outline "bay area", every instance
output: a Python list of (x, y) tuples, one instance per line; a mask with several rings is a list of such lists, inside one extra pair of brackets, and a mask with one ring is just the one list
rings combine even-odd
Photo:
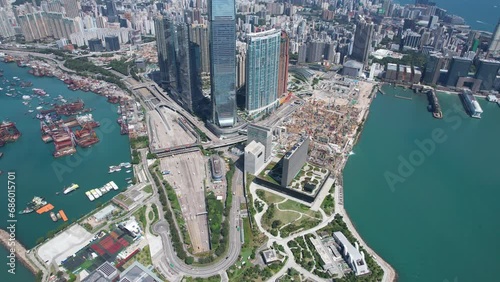
[[(467, 0), (463, 1), (449, 0), (434, 0), (428, 2), (435, 2), (438, 7), (447, 10), (448, 13), (454, 14), (464, 18), (467, 25), (471, 26), (472, 29), (493, 32), (499, 19), (500, 9), (500, 2), (497, 0)], [(399, 1), (394, 1), (403, 4), (415, 4), (415, 0), (401, 0)]]
[[(497, 128), (500, 117), (500, 107), (495, 103), (488, 102), (483, 98), (477, 98), (484, 111), (481, 119), (473, 119), (465, 113), (459, 95), (437, 93), (444, 115), (444, 119), (435, 119), (427, 109), (427, 97), (423, 94), (415, 94), (410, 90), (383, 86), (386, 96), (379, 93), (371, 105), (370, 113), (358, 142), (353, 150), (355, 154), (350, 157), (344, 170), (344, 196), (346, 209), (357, 230), (369, 246), (395, 268), (400, 281), (408, 282), (417, 281), (455, 282), (460, 281), (498, 281), (496, 270), (500, 262), (496, 250), (500, 250), (500, 224), (495, 216), (500, 213), (498, 172), (500, 133)], [(411, 100), (396, 97), (412, 97)]]
[[(4, 69), (4, 77), (0, 79), (0, 115), (0, 121), (7, 120), (14, 122), (22, 135), (15, 143), (9, 143), (0, 149), (4, 154), (0, 161), (0, 170), (4, 172), (0, 177), (0, 186), (5, 195), (0, 197), (0, 215), (3, 219), (0, 225), (1, 229), (6, 229), (8, 216), (7, 203), (7, 172), (15, 172), (16, 238), (28, 249), (34, 247), (39, 239), (63, 225), (63, 220), (53, 222), (48, 213), (40, 214), (34, 213), (17, 215), (35, 195), (43, 197), (54, 206), (53, 212), (63, 210), (69, 219), (67, 223), (73, 222), (115, 196), (117, 192), (113, 191), (92, 202), (86, 197), (85, 192), (92, 189), (101, 187), (109, 181), (115, 181), (121, 191), (127, 187), (126, 178), (134, 176), (124, 170), (110, 174), (108, 170), (109, 166), (131, 161), (128, 135), (120, 135), (120, 128), (118, 122), (117, 105), (109, 104), (106, 98), (90, 92), (76, 91), (69, 90), (66, 84), (56, 78), (46, 78), (34, 77), (28, 73), (29, 68), (20, 68), (15, 64), (0, 63), (0, 69)], [(100, 142), (87, 149), (77, 147), (77, 153), (71, 156), (54, 159), (52, 155), (54, 148), (54, 143), (45, 143), (41, 140), (40, 121), (34, 118), (40, 101), (36, 98), (31, 99), (30, 106), (24, 105), (21, 96), (33, 94), (32, 88), (43, 88), (50, 96), (42, 99), (53, 104), (54, 98), (60, 95), (70, 103), (80, 98), (85, 102), (85, 108), (93, 108), (91, 113), (96, 121), (100, 122), (101, 126), (95, 129)], [(0, 251), (1, 260), (0, 281), (31, 281), (19, 276), (13, 276), (7, 272), (6, 249)], [(16, 87), (17, 98), (6, 96), (8, 86), (14, 81), (12, 77), (18, 77), (19, 81), (30, 81), (34, 85), (24, 88)], [(79, 184), (79, 189), (66, 195), (62, 194), (63, 189), (73, 183)], [(20, 272), (27, 272), (19, 262), (16, 266)], [(51, 108), (47, 105), (43, 105), (44, 109)], [(29, 113), (30, 108), (35, 112)]]

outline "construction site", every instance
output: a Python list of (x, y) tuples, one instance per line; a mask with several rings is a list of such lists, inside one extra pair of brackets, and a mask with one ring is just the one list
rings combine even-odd
[(3, 147), (6, 143), (15, 142), (21, 135), (20, 131), (16, 127), (15, 123), (6, 121), (5, 121), (0, 124), (0, 147)]
[(283, 153), (297, 141), (301, 135), (311, 136), (309, 161), (318, 165), (334, 170), (340, 168), (342, 158), (337, 158), (343, 154), (349, 154), (353, 139), (362, 121), (366, 116), (372, 98), (371, 94), (374, 84), (369, 82), (355, 80), (342, 77), (335, 74), (328, 74), (317, 81), (310, 97), (303, 97), (306, 102), (301, 105), (297, 105), (298, 109), (286, 120), (281, 124), (282, 128), (278, 137), (278, 153)]

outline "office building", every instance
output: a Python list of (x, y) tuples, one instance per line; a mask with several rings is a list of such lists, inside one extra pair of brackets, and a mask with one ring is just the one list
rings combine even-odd
[(106, 3), (106, 10), (107, 14), (108, 22), (112, 23), (114, 22), (118, 22), (118, 14), (115, 2), (112, 0), (106, 0), (105, 5)]
[(500, 57), (500, 19), (499, 19), (494, 32), (491, 39), (488, 50), (489, 55), (495, 57)]
[(500, 67), (500, 61), (488, 60), (479, 60), (479, 65), (478, 65), (475, 77), (477, 79), (482, 80), (482, 82), (480, 88), (482, 90), (493, 90), (494, 88), (494, 83), (499, 71)]
[(103, 51), (103, 47), (101, 39), (97, 38), (92, 39), (88, 40), (88, 46), (90, 51), (93, 52), (99, 52)]
[(297, 174), (302, 168), (306, 162), (308, 157), (309, 138), (306, 136), (300, 139), (285, 155), (282, 160), (282, 171), (281, 186), (286, 187), (290, 184)]
[(211, 68), (210, 72), (211, 84), (212, 108), (212, 122), (219, 127), (231, 127), (235, 125), (237, 121), (236, 112), (236, 35), (235, 8), (235, 4), (234, 0), (211, 0), (209, 4), (210, 40), (210, 60)]
[(278, 104), (278, 75), (281, 37), (281, 31), (273, 29), (262, 32), (247, 34), (247, 45), (246, 84), (246, 110), (251, 115), (256, 115), (264, 112), (268, 113), (275, 109)]
[(355, 247), (351, 244), (342, 232), (338, 231), (333, 233), (333, 237), (336, 243), (340, 246), (342, 253), (344, 259), (352, 269), (355, 275), (358, 276), (366, 274), (370, 272), (367, 265), (364, 252), (359, 250), (359, 246), (357, 242), (355, 242)]
[(445, 59), (441, 54), (437, 53), (431, 53), (428, 58), (427, 63), (425, 69), (423, 81), (425, 84), (432, 85), (436, 85), (438, 82), (440, 76), (441, 70), (444, 66), (445, 62)]
[(197, 109), (199, 100), (202, 98), (201, 93), (201, 81), (199, 77), (201, 71), (199, 61), (199, 46), (190, 42), (187, 24), (181, 19), (175, 19), (172, 17), (158, 17), (155, 21), (157, 40), (158, 56), (158, 60), (160, 67), (160, 75), (162, 87), (167, 90), (178, 103), (187, 110), (193, 113)]
[(119, 37), (117, 36), (106, 36), (105, 38), (105, 42), (106, 50), (109, 51), (118, 51), (120, 50), (120, 46)]
[(244, 160), (245, 173), (256, 174), (261, 170), (264, 165), (265, 161), (265, 149), (264, 145), (260, 143), (255, 141), (251, 141), (244, 149), (245, 153)]
[(406, 30), (403, 34), (403, 38), (402, 43), (403, 41), (403, 47), (408, 47), (413, 48), (415, 49), (420, 47), (421, 39), (422, 36), (419, 34), (410, 30)]
[(365, 67), (368, 62), (368, 56), (370, 52), (371, 44), (373, 33), (374, 26), (372, 22), (368, 22), (363, 18), (361, 18), (356, 25), (356, 28), (352, 50), (351, 57), (356, 60), (362, 63)]
[(460, 77), (467, 77), (471, 66), (472, 64), (472, 60), (467, 58), (457, 57), (453, 57), (449, 68), (446, 82), (446, 86), (452, 87), (456, 86)]
[(256, 142), (263, 144), (265, 148), (265, 161), (268, 161), (271, 156), (272, 150), (272, 136), (273, 138), (272, 130), (271, 128), (250, 124), (247, 128), (247, 135), (248, 137), (247, 142), (255, 141)]
[(289, 43), (290, 41), (288, 35), (285, 31), (281, 31), (281, 35), (280, 54), (279, 60), (278, 83), (278, 96), (282, 95), (287, 93), (288, 87), (288, 75), (289, 53)]

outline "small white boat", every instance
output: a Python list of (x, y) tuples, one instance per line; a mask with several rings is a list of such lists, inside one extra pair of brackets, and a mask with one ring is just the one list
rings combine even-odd
[(126, 173), (131, 173), (131, 170), (127, 170)]
[(495, 102), (494, 103), (498, 102), (498, 97), (497, 99), (496, 95), (491, 94), (487, 96), (487, 100), (491, 102)]
[(22, 98), (24, 100), (31, 100), (31, 96), (27, 95), (23, 95)]
[(96, 191), (96, 189), (92, 189), (94, 190), (90, 190), (91, 193), (95, 199), (99, 198), (100, 196)]
[(96, 193), (100, 196), (99, 197), (103, 195), (101, 191), (99, 190), (101, 189), (95, 189)]
[(41, 106), (36, 107), (37, 110), (40, 110), (44, 107)]
[(91, 191), (88, 191), (85, 193), (87, 197), (88, 197), (90, 201), (93, 201), (95, 199), (92, 194)]
[(112, 181), (108, 184), (110, 184), (114, 190), (118, 190), (118, 187), (114, 181)]

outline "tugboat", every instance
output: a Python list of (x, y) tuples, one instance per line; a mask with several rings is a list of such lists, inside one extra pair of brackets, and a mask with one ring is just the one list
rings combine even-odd
[(35, 196), (31, 201), (27, 203), (27, 207), (23, 210), (19, 212), (19, 214), (23, 214), (30, 213), (46, 205), (48, 203), (41, 197)]

